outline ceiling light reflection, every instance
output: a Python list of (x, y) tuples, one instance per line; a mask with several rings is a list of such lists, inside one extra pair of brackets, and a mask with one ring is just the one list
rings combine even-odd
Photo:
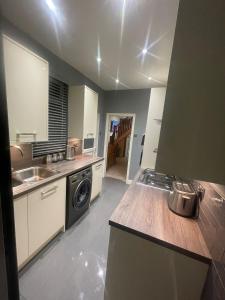
[(121, 23), (120, 39), (120, 47), (122, 44), (123, 35), (124, 29), (125, 17), (126, 5), (126, 1), (128, 0), (123, 0), (122, 12)]
[(52, 0), (45, 0), (47, 5), (51, 11), (56, 12), (56, 7), (53, 2)]
[(97, 57), (97, 62), (100, 63), (101, 63), (102, 60), (101, 57)]
[(165, 81), (161, 81), (155, 78), (156, 77), (149, 76), (141, 72), (137, 72), (147, 80), (152, 82), (150, 83), (153, 84), (158, 84), (158, 86), (165, 86), (166, 84), (166, 82)]
[(146, 55), (148, 51), (147, 48), (145, 48), (142, 50), (142, 54), (145, 55)]

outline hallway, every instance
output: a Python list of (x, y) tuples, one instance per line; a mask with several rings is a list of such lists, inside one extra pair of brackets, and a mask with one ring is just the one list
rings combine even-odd
[(106, 173), (106, 177), (110, 177), (116, 179), (126, 182), (127, 170), (127, 165), (128, 163), (126, 158), (124, 157), (118, 157), (120, 158), (116, 158), (116, 164), (112, 165), (107, 171)]

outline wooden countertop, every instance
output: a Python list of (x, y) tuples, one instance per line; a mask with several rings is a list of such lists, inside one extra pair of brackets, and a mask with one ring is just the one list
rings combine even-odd
[(135, 181), (129, 188), (113, 213), (109, 221), (109, 224), (120, 229), (124, 230), (168, 248), (172, 249), (188, 256), (206, 263), (211, 263), (211, 257), (198, 224), (198, 220), (189, 219), (177, 215), (170, 211), (168, 207), (167, 200), (169, 193), (168, 191), (164, 191), (140, 184)]
[(67, 161), (65, 160), (60, 162), (48, 164), (49, 165), (41, 165), (51, 170), (54, 170), (58, 172), (54, 175), (35, 183), (25, 183), (13, 188), (13, 197), (14, 199), (19, 197), (31, 191), (51, 182), (61, 178), (65, 177), (91, 165), (100, 161), (104, 160), (104, 158), (100, 157), (95, 157), (88, 155), (78, 155), (75, 160), (71, 161)]

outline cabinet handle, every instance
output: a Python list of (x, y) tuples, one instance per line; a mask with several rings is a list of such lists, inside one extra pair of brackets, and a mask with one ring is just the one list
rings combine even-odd
[(34, 137), (34, 141), (36, 141), (36, 139), (37, 133), (35, 132), (31, 132), (33, 133), (16, 133), (16, 142), (20, 142), (20, 137), (23, 136), (33, 136)]
[(159, 152), (158, 151), (158, 148), (156, 148), (152, 151), (155, 153)]
[(99, 169), (102, 165), (101, 163), (100, 165), (98, 165), (94, 168)]
[(94, 134), (93, 133), (89, 133), (88, 132), (87, 137), (90, 136), (94, 136)]
[(58, 187), (59, 186), (55, 186), (46, 191), (41, 192), (41, 198), (43, 199), (47, 197), (56, 192), (56, 191)]

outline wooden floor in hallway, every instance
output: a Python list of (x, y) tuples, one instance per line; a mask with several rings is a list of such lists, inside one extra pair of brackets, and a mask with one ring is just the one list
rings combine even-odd
[(123, 157), (121, 158), (117, 158), (116, 160), (116, 164), (112, 166), (108, 169), (106, 173), (106, 177), (109, 177), (124, 181), (125, 183), (126, 181), (127, 169), (128, 161), (127, 163), (127, 158)]

